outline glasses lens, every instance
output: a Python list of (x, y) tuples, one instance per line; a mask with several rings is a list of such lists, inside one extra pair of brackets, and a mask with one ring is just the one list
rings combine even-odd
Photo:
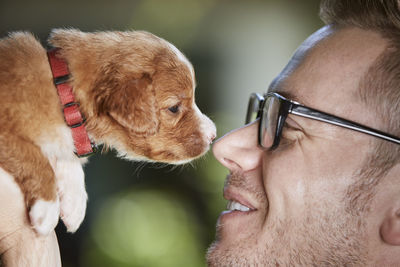
[(261, 102), (263, 101), (263, 97), (260, 94), (254, 93), (252, 94), (251, 95), (249, 100), (248, 107), (246, 117), (245, 124), (247, 124), (254, 121), (258, 118), (260, 107)]
[(273, 146), (276, 133), (277, 126), (280, 106), (280, 100), (274, 97), (268, 96), (266, 100), (262, 111), (259, 137), (260, 139), (260, 145), (265, 148), (269, 149)]

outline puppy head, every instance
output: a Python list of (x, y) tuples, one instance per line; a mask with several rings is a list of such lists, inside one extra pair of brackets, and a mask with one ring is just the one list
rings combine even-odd
[(199, 111), (194, 99), (195, 81), (193, 67), (180, 51), (164, 40), (146, 32), (130, 32), (121, 35), (119, 45), (108, 48), (108, 56), (104, 55), (105, 62), (101, 64), (102, 68), (98, 73), (91, 93), (95, 103), (95, 113), (101, 123), (94, 128), (99, 129), (96, 135), (105, 143), (116, 148), (121, 155), (134, 160), (138, 159), (176, 164), (184, 163), (202, 155), (208, 150), (210, 144), (216, 135), (215, 126), (211, 120)]

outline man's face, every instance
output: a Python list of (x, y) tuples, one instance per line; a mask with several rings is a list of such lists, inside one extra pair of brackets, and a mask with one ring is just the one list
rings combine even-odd
[[(372, 243), (379, 241), (379, 234), (369, 213), (358, 214), (350, 203), (351, 193), (349, 189), (357, 180), (356, 172), (363, 166), (365, 156), (370, 150), (372, 137), (346, 129), (289, 114), (278, 148), (272, 151), (262, 150), (257, 143), (258, 121), (231, 132), (215, 143), (213, 151), (217, 159), (230, 170), (224, 191), (224, 196), (230, 203), (231, 210), (224, 212), (219, 219), (217, 227), (217, 241), (209, 248), (208, 261), (211, 266), (312, 266), (330, 265), (339, 266), (355, 264), (360, 265), (370, 260), (367, 256)], [(295, 100), (305, 105), (376, 128), (380, 128), (374, 118), (362, 104), (358, 97), (358, 85), (360, 80), (376, 58), (383, 52), (386, 42), (375, 33), (353, 28), (337, 30), (330, 27), (325, 27), (311, 36), (302, 44), (286, 67), (271, 85), (269, 91), (275, 91), (290, 99)]]

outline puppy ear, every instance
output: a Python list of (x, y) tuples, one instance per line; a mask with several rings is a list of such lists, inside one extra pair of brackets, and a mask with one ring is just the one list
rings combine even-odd
[(384, 220), (381, 225), (380, 230), (380, 234), (383, 241), (388, 244), (395, 246), (400, 246), (400, 210), (396, 210), (389, 212), (384, 219)]
[[(158, 130), (158, 119), (156, 113), (157, 108), (156, 105), (155, 96), (150, 75), (145, 73), (135, 76), (129, 75), (130, 79), (128, 81), (126, 77), (120, 79), (116, 76), (101, 86), (96, 88), (96, 90), (103, 88), (101, 96), (96, 102), (100, 104), (100, 113), (106, 114), (110, 116), (122, 126), (139, 135), (150, 135), (155, 134)], [(109, 88), (104, 88), (105, 85)]]

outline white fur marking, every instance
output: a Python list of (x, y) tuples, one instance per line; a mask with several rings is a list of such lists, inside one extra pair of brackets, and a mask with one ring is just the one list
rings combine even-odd
[(211, 145), (211, 143), (216, 136), (216, 127), (214, 123), (205, 115), (202, 113), (201, 112), (198, 107), (197, 107), (194, 103), (193, 108), (200, 119), (201, 120), (200, 127), (204, 137)]
[(57, 187), (60, 200), (60, 208), (61, 218), (63, 221), (69, 232), (74, 232), (78, 229), (84, 218), (86, 209), (87, 195), (84, 182), (84, 173), (81, 165), (87, 160), (78, 159), (74, 154), (74, 146), (71, 131), (69, 128), (64, 125), (60, 125), (53, 131), (44, 134), (39, 138), (37, 142), (43, 153), (48, 159), (55, 173)]
[(74, 145), (71, 130), (65, 125), (60, 125), (56, 127), (55, 126), (54, 130), (44, 132), (36, 141), (36, 144), (40, 147), (42, 152), (48, 159), (53, 169), (54, 171), (57, 160), (63, 159), (66, 160), (74, 160), (76, 157), (74, 153), (73, 154), (74, 149)]
[(78, 229), (84, 218), (86, 210), (87, 194), (85, 190), (84, 177), (84, 173), (81, 165), (78, 159), (74, 161), (58, 161), (55, 169), (58, 191), (60, 198), (61, 217), (69, 233), (70, 232), (74, 232)]
[(54, 201), (45, 201), (38, 199), (31, 208), (29, 213), (30, 221), (34, 229), (41, 235), (47, 235), (55, 228), (57, 224), (59, 219), (60, 209), (60, 204), (58, 200)]

